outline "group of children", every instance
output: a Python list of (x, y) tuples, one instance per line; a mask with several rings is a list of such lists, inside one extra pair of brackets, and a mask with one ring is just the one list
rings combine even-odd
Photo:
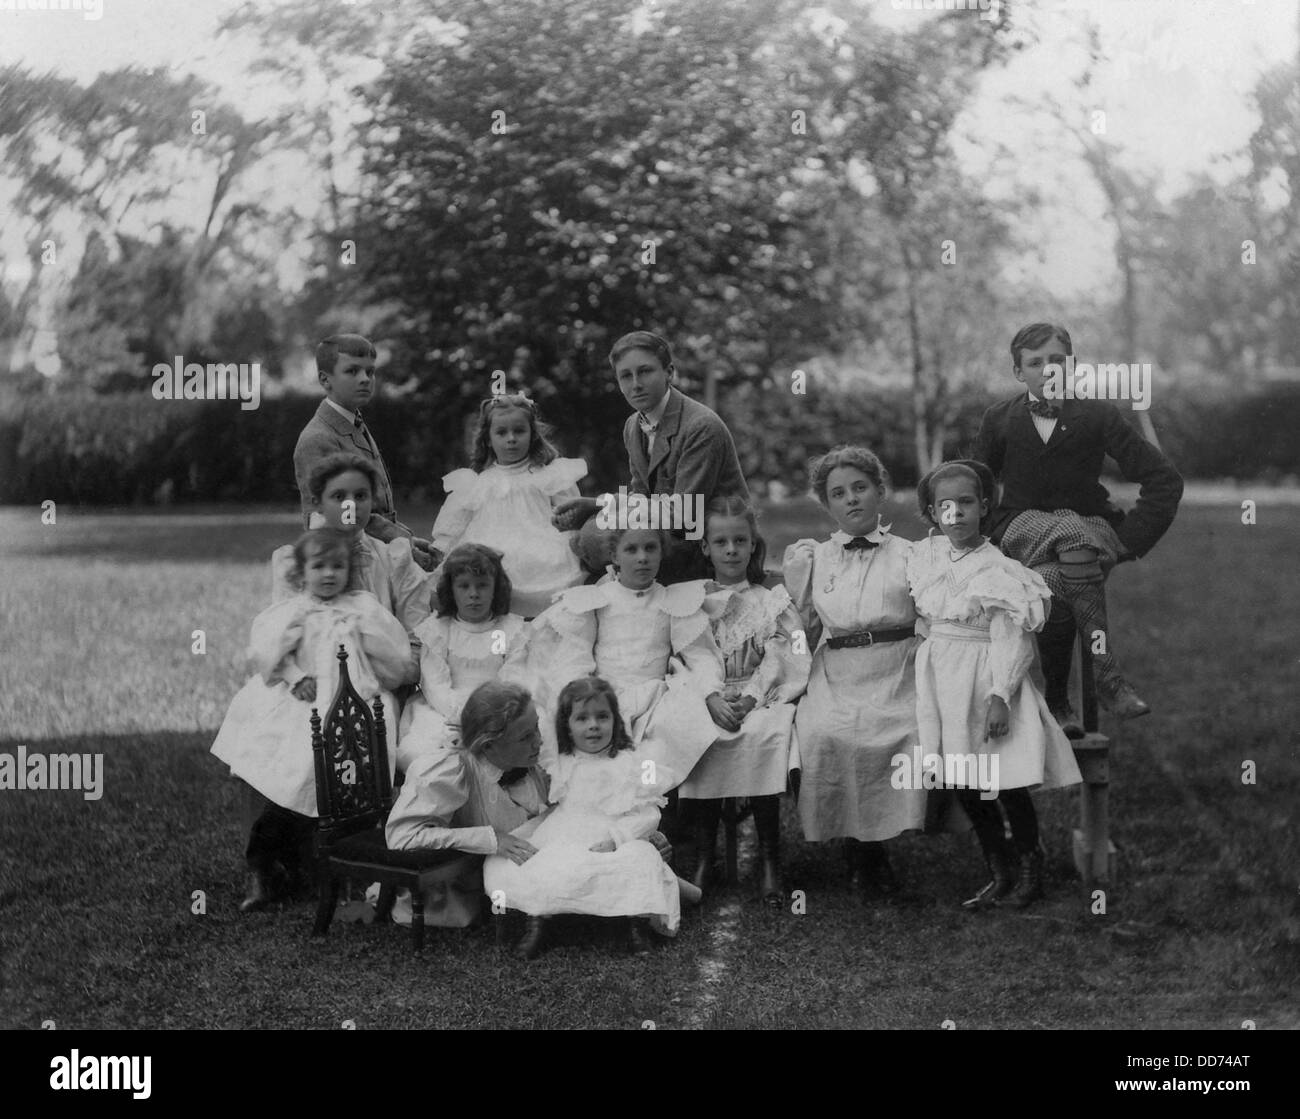
[[(760, 889), (769, 906), (782, 906), (779, 855), (780, 797), (792, 788), (807, 841), (842, 840), (855, 886), (885, 896), (899, 889), (884, 841), (926, 828), (929, 785), (898, 759), (934, 759), (981, 843), (991, 880), (962, 904), (976, 909), (1008, 900), (1023, 907), (1042, 896), (1042, 854), (1030, 788), (1067, 786), (1080, 780), (1066, 734), (1072, 714), (1052, 675), (1046, 700), (1029, 679), (1034, 633), (1044, 628), (1057, 586), (1097, 588), (1090, 568), (1149, 548), (1173, 517), (1167, 502), (1146, 503), (1142, 535), (1127, 549), (1120, 516), (1070, 508), (1068, 483), (1050, 492), (1063, 503), (1045, 510), (1036, 490), (1054, 484), (1036, 477), (1015, 492), (1035, 524), (995, 520), (995, 474), (1034, 475), (1016, 459), (1027, 433), (1041, 435), (1021, 395), (1009, 439), (981, 429), (984, 459), (944, 462), (918, 485), (918, 506), (933, 531), (916, 543), (893, 535), (880, 517), (889, 478), (877, 457), (864, 447), (838, 447), (812, 463), (812, 490), (838, 526), (826, 541), (800, 540), (785, 551), (781, 585), (769, 587), (756, 511), (744, 498), (717, 494), (707, 504), (700, 547), (712, 578), (664, 586), (656, 578), (670, 542), (658, 528), (609, 528), (610, 570), (598, 581), (583, 568), (580, 546), (552, 526), (552, 509), (575, 496), (586, 464), (559, 457), (530, 399), (507, 394), (482, 403), (471, 468), (444, 478), (448, 497), (427, 542), (404, 533), (370, 534), (382, 465), (352, 449), (326, 454), (305, 473), (312, 528), (273, 558), (273, 605), (253, 622), (254, 676), (236, 698), (212, 749), (248, 787), (250, 890), (242, 908), (261, 908), (304, 873), (316, 806), (307, 711), (331, 703), (337, 647), (347, 647), (353, 683), (367, 701), (380, 694), (396, 716), (394, 694), (418, 683), (390, 727), (390, 761), (405, 774), (459, 750), (472, 698), (506, 685), (536, 712), (552, 809), (484, 848), (483, 889), (530, 915), (529, 957), (540, 949), (542, 920), (556, 912), (629, 916), (671, 935), (690, 887), (670, 871), (659, 851), (659, 811), (672, 788), (696, 835), (696, 888), (712, 885), (723, 799), (748, 798), (759, 839)], [(1012, 341), (1013, 370), (1023, 380), (1022, 355), (1071, 350), (1064, 330), (1037, 323)], [(1131, 686), (1111, 664), (1101, 694), (1121, 718), (1146, 713)], [(994, 523), (1009, 540), (1033, 537), (1032, 570), (989, 540)], [(1087, 425), (1071, 409), (1041, 441), (1044, 448)], [(1080, 628), (1097, 625), (1096, 609), (1075, 619)]]

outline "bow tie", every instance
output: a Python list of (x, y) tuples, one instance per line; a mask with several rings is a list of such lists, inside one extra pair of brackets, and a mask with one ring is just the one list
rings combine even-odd
[(527, 767), (517, 767), (504, 771), (498, 781), (499, 787), (506, 788), (522, 780), (527, 776), (529, 771)]
[(1043, 401), (1026, 398), (1027, 408), (1031, 414), (1045, 418), (1057, 418), (1060, 414), (1060, 406)]
[(871, 541), (864, 537), (854, 537), (842, 546), (847, 551), (866, 550), (878, 547), (878, 542)]
[(659, 422), (651, 422), (646, 419), (643, 414), (638, 413), (638, 425), (643, 434), (649, 436), (655, 434), (659, 426)]

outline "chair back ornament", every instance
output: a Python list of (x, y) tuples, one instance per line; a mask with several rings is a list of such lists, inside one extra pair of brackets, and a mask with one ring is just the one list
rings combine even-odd
[(389, 771), (383, 698), (377, 695), (370, 710), (352, 685), (347, 666), (348, 656), (345, 646), (339, 645), (339, 682), (323, 726), (316, 707), (311, 712), (312, 745), (316, 780), (317, 808), (320, 821), (319, 838), (327, 843), (347, 835), (384, 823), (392, 806), (393, 792)]

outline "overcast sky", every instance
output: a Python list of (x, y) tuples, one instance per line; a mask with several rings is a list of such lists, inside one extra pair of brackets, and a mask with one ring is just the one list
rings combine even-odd
[[(1097, 192), (1088, 181), (1075, 181), (1050, 152), (1055, 141), (1032, 128), (1025, 115), (1007, 107), (1012, 94), (1033, 101), (1049, 89), (1064, 92), (1065, 78), (1083, 63), (1077, 44), (1082, 20), (1098, 20), (1107, 66), (1097, 75), (1095, 107), (1105, 110), (1107, 137), (1122, 148), (1129, 163), (1161, 174), (1166, 194), (1181, 188), (1195, 172), (1225, 175), (1257, 122), (1248, 92), (1265, 67), (1297, 57), (1298, 0), (1043, 0), (1019, 7), (1021, 20), (1031, 21), (1043, 42), (985, 78), (979, 95), (959, 121), (959, 151), (968, 168), (995, 198), (1022, 184), (1038, 186), (1048, 201), (1031, 232), (1041, 247), (1040, 259), (1025, 262), (1025, 269), (1064, 298), (1078, 291), (1107, 289), (1113, 282), (1114, 267)], [(86, 81), (99, 72), (131, 64), (193, 72), (219, 85), (246, 116), (257, 117), (270, 106), (266, 93), (251, 89), (241, 73), (252, 52), (248, 44), (215, 37), (218, 22), (239, 0), (192, 3), (169, 0), (102, 0), (102, 18), (86, 20), (84, 12), (0, 12), (0, 62), (19, 62)], [(902, 28), (931, 19), (929, 13), (894, 8), (917, 0), (864, 0), (884, 24)], [(1013, 152), (1013, 162), (1001, 173), (991, 173), (988, 160), (1000, 145)], [(2, 6), (29, 0), (0, 0)]]

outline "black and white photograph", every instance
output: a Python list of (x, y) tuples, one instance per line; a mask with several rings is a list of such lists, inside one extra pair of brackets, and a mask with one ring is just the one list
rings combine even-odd
[(1033, 1080), (1085, 1053), (996, 1035), (1088, 1030), (1109, 1055), (1078, 1074), (1097, 1097), (1249, 1094), (1253, 1031), (1300, 1030), (1300, 594), (1300, 0), (70, 0), (0, 0), (0, 1027), (116, 1034), (64, 1045), (33, 1084), (150, 1098), (151, 1067), (133, 1031), (920, 1030), (980, 1033), (979, 1064)]

